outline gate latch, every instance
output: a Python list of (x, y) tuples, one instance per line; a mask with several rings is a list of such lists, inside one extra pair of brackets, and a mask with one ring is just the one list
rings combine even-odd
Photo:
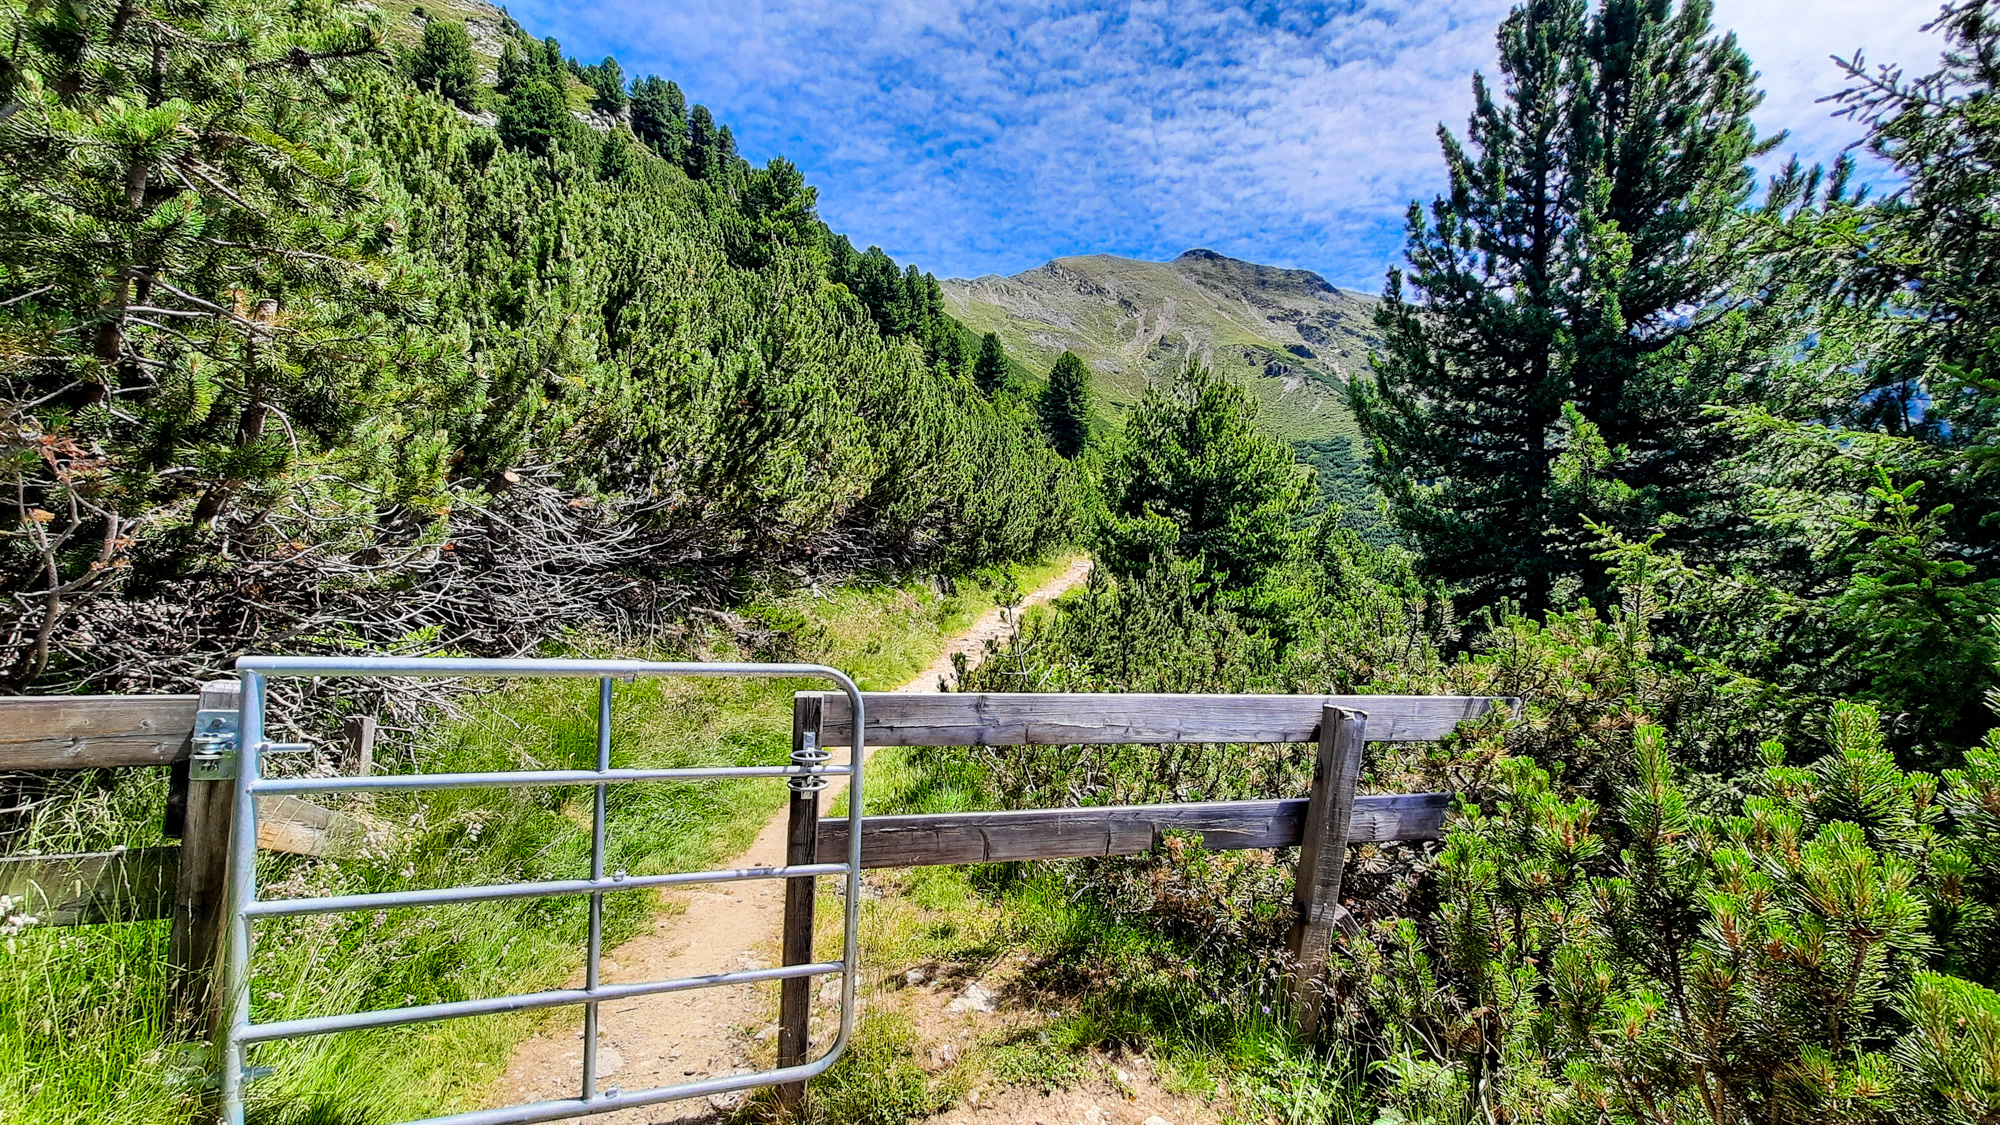
[[(234, 709), (202, 709), (197, 711), (190, 757), (189, 779), (199, 781), (213, 781), (234, 779), (238, 776), (240, 759), (238, 711)], [(266, 741), (258, 746), (259, 754), (311, 752), (314, 748), (310, 743), (274, 743)]]
[[(793, 765), (812, 769), (826, 765), (831, 760), (831, 753), (818, 745), (816, 733), (808, 731), (803, 734), (801, 746), (791, 752), (790, 758)], [(794, 776), (788, 779), (788, 787), (793, 793), (806, 794), (815, 793), (828, 787), (828, 782), (823, 774), (809, 773)]]

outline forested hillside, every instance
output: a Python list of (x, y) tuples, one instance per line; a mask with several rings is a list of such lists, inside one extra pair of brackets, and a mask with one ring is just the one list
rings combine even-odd
[(524, 652), (563, 627), (651, 628), (771, 582), (873, 569), (952, 568), (1032, 556), (1069, 534), (1072, 476), (1023, 405), (992, 399), (972, 382), (975, 342), (943, 312), (938, 283), (832, 232), (815, 216), (816, 193), (784, 159), (752, 168), (717, 115), (659, 77), (626, 80), (614, 59), (583, 66), (489, 11), (479, 45), (499, 51), (489, 70), (462, 24), (422, 13), (247, 1), (176, 6), (94, 4), (12, 7), (0, 129), (0, 423), (7, 450), (0, 660), (7, 685), (157, 691), (223, 668), (234, 653), (308, 645), (409, 652)]

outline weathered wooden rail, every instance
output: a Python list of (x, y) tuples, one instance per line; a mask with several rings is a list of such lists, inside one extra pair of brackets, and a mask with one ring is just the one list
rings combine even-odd
[[(883, 868), (1133, 855), (1151, 851), (1171, 832), (1197, 833), (1208, 850), (1237, 850), (1294, 847), (1304, 844), (1309, 798), (866, 817), (863, 824), (862, 867)], [(1356, 795), (1348, 844), (1441, 839), (1450, 796), (1440, 793)], [(847, 822), (827, 819), (818, 825), (819, 852), (835, 856), (847, 847)]]
[[(0, 857), (0, 889), (40, 926), (73, 926), (168, 919), (177, 1018), (192, 1022), (214, 1012), (209, 988), (222, 937), (226, 872), (234, 793), (234, 782), (192, 779), (190, 766), (197, 710), (237, 710), (241, 692), (234, 679), (205, 684), (198, 695), (0, 697), (0, 772), (170, 767), (169, 791), (163, 814), (163, 834), (181, 844), (90, 853)], [(266, 850), (318, 856), (343, 826), (337, 813), (286, 797), (261, 814), (257, 842)], [(349, 720), (347, 756), (365, 772), (372, 754), (373, 719)]]
[[(1317, 981), (1330, 957), (1347, 844), (1440, 839), (1450, 798), (1438, 793), (1356, 795), (1363, 745), (1370, 741), (1433, 741), (1496, 707), (1512, 708), (1515, 701), (1483, 697), (956, 693), (934, 695), (867, 693), (864, 738), (869, 747), (905, 746), (1318, 743), (1313, 781), (1305, 798), (869, 817), (862, 820), (862, 867), (881, 868), (1141, 854), (1152, 849), (1170, 832), (1196, 833), (1208, 850), (1300, 847), (1289, 948), (1294, 964), (1291, 991), (1295, 1019), (1307, 1031), (1317, 1024)], [(845, 820), (819, 821), (819, 794), (794, 792), (790, 808), (787, 863), (813, 863), (820, 854), (841, 855), (850, 841)], [(795, 697), (794, 747), (849, 744), (853, 725), (846, 697), (832, 693), (802, 693)], [(808, 1058), (811, 995), (806, 980), (782, 985), (778, 1040), (780, 1067)], [(786, 965), (812, 962), (813, 879), (788, 880), (782, 951)], [(803, 1088), (780, 1088), (781, 1101), (796, 1102)]]

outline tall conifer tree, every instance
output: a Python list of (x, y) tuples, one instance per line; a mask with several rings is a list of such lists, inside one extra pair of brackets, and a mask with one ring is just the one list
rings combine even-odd
[(989, 395), (994, 395), (1006, 387), (1008, 379), (1004, 350), (996, 333), (988, 332), (982, 336), (980, 349), (973, 367), (973, 379), (979, 389)]
[(496, 90), (503, 95), (510, 94), (535, 74), (536, 65), (513, 38), (504, 43), (496, 65)]
[(462, 23), (432, 19), (425, 27), (420, 44), (411, 61), (411, 76), (419, 88), (434, 92), (464, 110), (476, 109), (479, 84), (477, 68), (471, 52), (469, 35)]
[(1854, 395), (1851, 423), (1911, 437), (1926, 451), (1929, 504), (1946, 500), (1954, 552), (1977, 562), (1987, 576), (2000, 572), (2000, 492), (1993, 480), (2000, 461), (2000, 188), (2000, 12), (1983, 0), (1961, 0), (1946, 7), (1930, 26), (1948, 41), (1943, 66), (1924, 75), (1868, 68), (1859, 56), (1844, 65), (1853, 85), (1840, 96), (1847, 113), (1868, 125), (1867, 149), (1901, 175), (1905, 185), (1881, 200), (1863, 201), (1831, 188), (1824, 208), (1806, 208), (1784, 242), (1795, 249), (1781, 264), (1793, 276), (1818, 274), (1824, 287), (1842, 300), (1827, 303), (1819, 331), (1859, 340), (1858, 351), (1868, 359), (1860, 385), (1834, 386)]
[(605, 114), (616, 115), (625, 109), (627, 99), (623, 70), (615, 57), (607, 56), (599, 64), (585, 69), (585, 80), (592, 89), (592, 108)]
[(1312, 482), (1312, 470), (1298, 462), (1288, 446), (1256, 428), (1257, 405), (1244, 388), (1192, 362), (1170, 378), (1155, 382), (1128, 416), (1107, 457), (1104, 472), (1104, 506), (1097, 523), (1096, 557), (1114, 574), (1130, 576), (1167, 563), (1197, 567), (1209, 597), (1246, 594), (1282, 562), (1297, 540), (1296, 524)]
[(1036, 406), (1044, 431), (1052, 447), (1066, 458), (1074, 459), (1083, 451), (1089, 440), (1089, 403), (1090, 373), (1083, 361), (1072, 352), (1066, 350), (1054, 364), (1046, 384), (1037, 397)]
[(1501, 88), (1497, 95), (1478, 75), (1467, 143), (1439, 130), (1452, 190), (1408, 215), (1407, 270), (1392, 271), (1377, 318), (1385, 347), (1352, 390), (1357, 416), (1375, 446), (1374, 468), (1398, 522), (1421, 548), (1431, 570), (1482, 603), (1510, 596), (1537, 610), (1549, 604), (1563, 578), (1592, 593), (1603, 585), (1584, 532), (1585, 517), (1648, 523), (1661, 512), (1700, 509), (1705, 465), (1721, 451), (1699, 412), (1729, 377), (1727, 359), (1698, 355), (1726, 314), (1725, 295), (1747, 252), (1732, 223), (1753, 186), (1748, 161), (1770, 148), (1756, 139), (1748, 114), (1760, 102), (1748, 61), (1731, 36), (1712, 35), (1709, 0), (1607, 0), (1593, 15), (1582, 0), (1529, 0), (1513, 9), (1499, 30)]
[(964, 333), (955, 323), (949, 325), (942, 351), (941, 361), (948, 372), (959, 377), (970, 378), (972, 369), (973, 357)]
[(565, 139), (581, 127), (570, 114), (565, 94), (558, 84), (546, 77), (538, 75), (518, 86), (502, 107), (498, 115), (497, 130), (502, 141), (510, 147), (540, 155), (549, 155)]
[(697, 104), (692, 107), (689, 117), (689, 142), (685, 162), (686, 172), (693, 178), (706, 180), (715, 178), (720, 170), (717, 136), (714, 118), (706, 105)]
[(663, 159), (676, 163), (681, 162), (686, 146), (687, 125), (684, 112), (684, 104), (673, 84), (653, 75), (634, 83), (630, 102), (632, 131)]

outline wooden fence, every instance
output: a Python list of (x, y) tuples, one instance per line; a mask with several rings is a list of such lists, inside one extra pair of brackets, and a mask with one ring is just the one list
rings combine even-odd
[[(1365, 742), (1440, 740), (1462, 722), (1514, 701), (1479, 697), (1073, 694), (866, 694), (864, 743), (869, 746), (1318, 743), (1313, 780), (1305, 798), (875, 817), (862, 819), (862, 866), (879, 868), (1140, 854), (1154, 848), (1169, 831), (1198, 833), (1209, 850), (1300, 847), (1289, 948), (1294, 964), (1291, 991), (1295, 1018), (1309, 1031), (1318, 1019), (1317, 981), (1331, 951), (1347, 844), (1440, 838), (1449, 799), (1438, 793), (1356, 795)], [(206, 684), (199, 696), (0, 697), (0, 771), (172, 767), (164, 827), (181, 845), (90, 854), (0, 858), (0, 893), (23, 899), (44, 926), (171, 918), (177, 1019), (214, 1018), (210, 978), (221, 940), (233, 782), (191, 780), (189, 766), (196, 710), (237, 708), (237, 683)], [(317, 855), (341, 827), (335, 814), (290, 797), (259, 811), (259, 847)], [(789, 809), (787, 864), (810, 864), (848, 848), (846, 820), (820, 821), (818, 792), (793, 793)], [(845, 695), (810, 691), (794, 699), (794, 748), (848, 745), (853, 723)], [(809, 1057), (810, 977), (782, 981), (777, 1066), (799, 1065)], [(813, 962), (814, 879), (787, 879), (781, 955), (788, 966)], [(347, 727), (349, 766), (369, 772), (374, 720), (353, 719)], [(781, 1101), (796, 1102), (803, 1084), (780, 1089)]]
[[(1347, 844), (1440, 839), (1450, 798), (1442, 793), (1356, 795), (1363, 745), (1370, 741), (1433, 741), (1495, 707), (1513, 708), (1514, 700), (1479, 697), (1072, 694), (864, 694), (866, 746), (1318, 743), (1313, 781), (1305, 798), (872, 817), (862, 819), (861, 866), (878, 868), (1139, 854), (1153, 849), (1169, 831), (1198, 833), (1208, 850), (1300, 847), (1289, 948), (1294, 968), (1289, 987), (1294, 1019), (1310, 1032), (1320, 1016), (1316, 983), (1330, 955), (1334, 930), (1344, 914), (1338, 904)], [(790, 803), (787, 863), (802, 864), (847, 851), (850, 829), (846, 820), (819, 821), (819, 794), (794, 792)], [(852, 716), (844, 694), (813, 692), (794, 697), (794, 745), (846, 746), (852, 739)], [(802, 978), (782, 982), (777, 1066), (797, 1065), (809, 1057), (810, 980)], [(814, 879), (788, 879), (781, 953), (786, 965), (812, 963)], [(793, 1104), (804, 1094), (802, 1084), (780, 1089), (780, 1100)]]
[[(104, 852), (0, 858), (0, 890), (40, 926), (72, 926), (170, 919), (170, 960), (174, 972), (175, 1021), (190, 1025), (214, 1018), (210, 983), (223, 935), (226, 872), (235, 782), (192, 780), (190, 766), (197, 710), (237, 710), (241, 695), (236, 680), (208, 683), (195, 695), (0, 697), (0, 772), (169, 767), (169, 792), (163, 812), (164, 835), (180, 844)], [(289, 797), (260, 809), (259, 846), (267, 850), (318, 856), (345, 826), (338, 814)], [(348, 762), (365, 773), (370, 766), (375, 726), (373, 718), (354, 718), (347, 724)]]

